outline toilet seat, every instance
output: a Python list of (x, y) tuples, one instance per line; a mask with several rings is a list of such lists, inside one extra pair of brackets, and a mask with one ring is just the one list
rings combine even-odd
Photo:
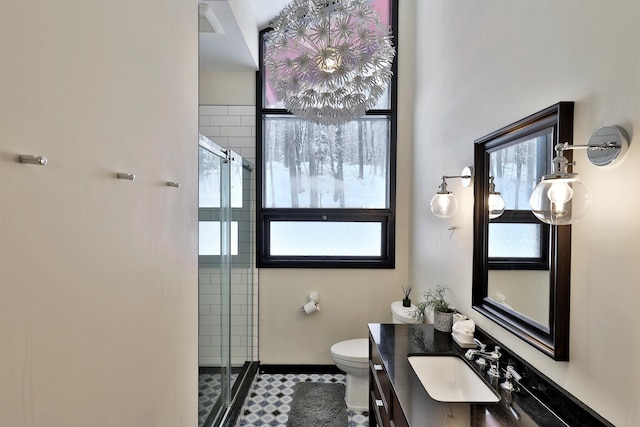
[(353, 339), (339, 342), (331, 346), (331, 352), (332, 356), (346, 362), (357, 363), (363, 363), (368, 364), (369, 351), (367, 338), (361, 338), (357, 339)]

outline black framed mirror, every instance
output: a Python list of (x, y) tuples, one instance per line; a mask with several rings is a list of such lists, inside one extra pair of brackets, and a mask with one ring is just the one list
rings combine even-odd
[[(538, 221), (530, 210), (529, 196), (542, 176), (551, 172), (554, 145), (560, 142), (573, 143), (573, 102), (561, 102), (476, 140), (474, 156), (475, 167), (474, 242), (472, 305), (474, 309), (554, 359), (565, 362), (569, 356), (569, 321), (571, 242), (571, 226), (551, 226)], [(506, 205), (502, 215), (489, 210), (489, 193), (494, 184)]]

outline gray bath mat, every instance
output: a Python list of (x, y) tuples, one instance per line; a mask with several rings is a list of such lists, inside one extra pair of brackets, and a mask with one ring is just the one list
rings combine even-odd
[(334, 383), (301, 382), (294, 385), (294, 392), (287, 424), (288, 427), (346, 427), (348, 424), (348, 418), (345, 400), (345, 385)]

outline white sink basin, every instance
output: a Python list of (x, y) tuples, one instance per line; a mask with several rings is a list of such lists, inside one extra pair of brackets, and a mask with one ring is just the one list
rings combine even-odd
[(460, 358), (453, 356), (428, 355), (408, 356), (409, 362), (429, 395), (435, 400), (443, 402), (497, 402), (501, 399), (499, 395), (479, 377), (477, 373)]

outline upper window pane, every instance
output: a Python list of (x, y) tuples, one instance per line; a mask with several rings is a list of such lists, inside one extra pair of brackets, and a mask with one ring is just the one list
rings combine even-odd
[(262, 170), (264, 187), (263, 208), (350, 208), (385, 209), (389, 207), (388, 185), (390, 162), (389, 148), (390, 132), (389, 118), (385, 116), (364, 118), (338, 126), (319, 125), (289, 116), (266, 116), (264, 122), (264, 136), (263, 152), (264, 166)]

